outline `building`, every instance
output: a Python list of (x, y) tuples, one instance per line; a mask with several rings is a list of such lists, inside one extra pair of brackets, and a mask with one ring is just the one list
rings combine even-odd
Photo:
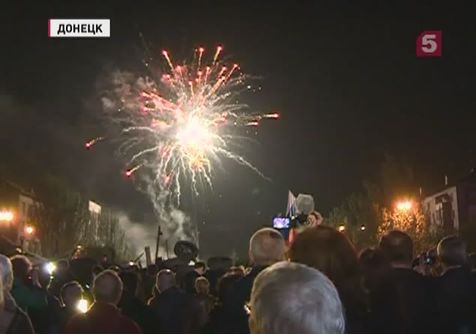
[(32, 191), (28, 191), (16, 184), (7, 180), (0, 179), (0, 234), (7, 244), (15, 245), (29, 251), (35, 252), (39, 250), (39, 244), (34, 223), (34, 219), (35, 209), (39, 204)]
[(469, 175), (464, 178), (459, 180), (453, 184), (447, 185), (442, 189), (424, 198), (422, 202), (424, 212), (427, 219), (432, 226), (436, 226), (443, 227), (444, 230), (459, 230), (468, 225), (476, 226), (476, 172), (474, 169)]

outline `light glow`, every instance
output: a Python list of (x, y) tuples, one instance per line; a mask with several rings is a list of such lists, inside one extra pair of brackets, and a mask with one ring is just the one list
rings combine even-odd
[(57, 267), (55, 263), (51, 262), (50, 262), (46, 264), (45, 268), (49, 275), (51, 276), (56, 271)]
[(25, 227), (25, 233), (29, 236), (33, 235), (35, 231), (35, 228), (32, 226), (29, 225)]
[(410, 200), (401, 200), (403, 201), (398, 201), (396, 204), (396, 209), (399, 211), (405, 212), (410, 211), (413, 207), (413, 202)]
[(76, 308), (80, 313), (85, 313), (87, 312), (89, 307), (89, 302), (85, 299), (83, 298), (78, 301)]
[(0, 221), (3, 221), (10, 222), (14, 219), (14, 215), (13, 212), (9, 211), (0, 211)]

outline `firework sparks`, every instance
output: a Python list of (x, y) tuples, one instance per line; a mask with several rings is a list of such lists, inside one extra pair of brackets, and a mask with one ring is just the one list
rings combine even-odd
[[(276, 113), (266, 114), (247, 114), (247, 106), (236, 102), (238, 94), (247, 87), (245, 83), (246, 76), (241, 72), (238, 64), (226, 65), (221, 60), (222, 46), (218, 46), (209, 64), (203, 47), (197, 48), (194, 63), (176, 65), (167, 51), (161, 51), (169, 70), (162, 74), (159, 80), (129, 76), (114, 79), (114, 88), (104, 104), (115, 112), (110, 114), (115, 124), (120, 124), (120, 152), (129, 157), (128, 166), (135, 166), (126, 171), (126, 176), (132, 176), (139, 168), (152, 171), (159, 189), (170, 190), (180, 199), (180, 182), (189, 179), (193, 190), (197, 193), (197, 184), (205, 182), (212, 187), (212, 173), (215, 166), (220, 164), (222, 158), (230, 159), (261, 174), (255, 167), (244, 158), (232, 150), (234, 138), (232, 128), (239, 126), (258, 126), (262, 120), (276, 119), (280, 116)], [(85, 144), (88, 149), (99, 139), (95, 139)]]
[(139, 165), (138, 165), (134, 167), (127, 170), (126, 170), (125, 174), (127, 177), (131, 177), (138, 169), (142, 167), (142, 164), (141, 164)]
[(98, 137), (93, 139), (92, 139), (85, 143), (85, 145), (84, 145), (86, 149), (88, 149), (92, 148), (95, 144), (104, 139), (103, 137)]

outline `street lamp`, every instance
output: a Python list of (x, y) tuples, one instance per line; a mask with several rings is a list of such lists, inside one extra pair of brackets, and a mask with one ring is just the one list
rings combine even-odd
[(35, 230), (36, 229), (32, 226), (28, 225), (25, 228), (25, 234), (30, 237), (34, 234)]
[(14, 217), (14, 215), (12, 211), (0, 211), (0, 222), (9, 222), (13, 221)]
[(413, 207), (413, 202), (410, 200), (400, 200), (402, 201), (398, 201), (395, 206), (397, 210), (398, 211), (402, 212), (406, 212), (410, 211)]
[(339, 225), (338, 230), (340, 232), (344, 232), (346, 228), (345, 227), (344, 225)]
[(365, 231), (366, 230), (366, 226), (362, 224), (360, 227), (360, 229), (361, 231)]

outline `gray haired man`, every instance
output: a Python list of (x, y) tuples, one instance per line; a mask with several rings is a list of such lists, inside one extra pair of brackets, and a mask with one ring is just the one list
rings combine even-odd
[(342, 306), (336, 288), (328, 278), (317, 270), (301, 264), (288, 262), (279, 262), (263, 270), (257, 277), (253, 286), (249, 308), (250, 315), (249, 324), (251, 334), (343, 334), (345, 329), (345, 323)]

